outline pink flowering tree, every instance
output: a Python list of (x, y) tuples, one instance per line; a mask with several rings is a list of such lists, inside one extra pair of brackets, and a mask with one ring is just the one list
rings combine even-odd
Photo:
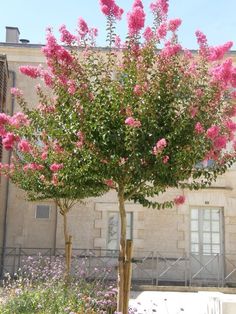
[[(2, 139), (3, 146), (6, 150), (11, 152), (11, 164), (6, 164), (0, 163), (0, 174), (4, 175), (9, 177), (11, 181), (26, 192), (28, 199), (32, 201), (49, 199), (54, 200), (60, 213), (63, 217), (66, 265), (66, 278), (69, 279), (71, 260), (72, 238), (68, 229), (67, 219), (68, 213), (75, 204), (87, 197), (92, 196), (97, 196), (107, 190), (107, 186), (96, 179), (96, 173), (94, 173), (96, 165), (89, 155), (89, 162), (85, 153), (80, 150), (82, 139), (82, 135), (78, 132), (74, 131), (74, 137), (71, 137), (69, 142), (60, 120), (62, 117), (57, 115), (56, 109), (57, 101), (56, 97), (51, 98), (45, 95), (40, 87), (36, 87), (39, 97), (39, 105), (33, 110), (27, 109), (26, 104), (19, 89), (13, 87), (12, 92), (15, 97), (24, 110), (24, 112), (18, 112), (12, 116), (9, 116), (4, 113), (0, 113), (0, 132)], [(75, 154), (68, 152), (68, 146), (73, 148)], [(32, 76), (33, 72), (28, 69)]]
[[(224, 55), (231, 49), (232, 41), (217, 47), (208, 46), (206, 37), (199, 31), (195, 32), (200, 49), (194, 56), (178, 42), (177, 32), (181, 23), (180, 19), (167, 20), (168, 0), (155, 0), (150, 6), (154, 19), (153, 26), (145, 26), (145, 14), (142, 0), (135, 0), (131, 10), (127, 16), (128, 28), (126, 41), (122, 43), (119, 36), (115, 32), (115, 22), (121, 18), (123, 10), (118, 7), (114, 0), (100, 0), (101, 9), (107, 18), (108, 34), (108, 49), (101, 52), (94, 47), (97, 33), (94, 28), (90, 29), (84, 20), (80, 19), (78, 33), (72, 36), (64, 25), (60, 30), (62, 41), (67, 47), (58, 44), (51, 30), (48, 30), (47, 43), (43, 50), (47, 63), (48, 69), (27, 67), (21, 68), (22, 72), (34, 78), (41, 77), (56, 98), (56, 103), (43, 100), (38, 109), (51, 115), (57, 126), (52, 132), (52, 138), (57, 138), (64, 151), (66, 159), (54, 161), (64, 167), (57, 172), (62, 172), (70, 168), (70, 158), (82, 165), (80, 171), (101, 184), (117, 192), (121, 224), (118, 266), (118, 292), (117, 311), (127, 314), (131, 272), (131, 262), (130, 243), (126, 238), (126, 216), (125, 201), (137, 202), (145, 206), (160, 209), (183, 204), (186, 198), (180, 193), (176, 198), (162, 203), (158, 197), (170, 188), (183, 189), (197, 189), (204, 188), (212, 183), (219, 174), (223, 174), (235, 161), (236, 143), (234, 139), (236, 124), (233, 119), (236, 114), (235, 98), (236, 78), (236, 70), (231, 59), (224, 59)], [(209, 160), (213, 160), (212, 167), (205, 167)], [(10, 143), (13, 135), (8, 135)], [(67, 181), (69, 186), (74, 184)]]

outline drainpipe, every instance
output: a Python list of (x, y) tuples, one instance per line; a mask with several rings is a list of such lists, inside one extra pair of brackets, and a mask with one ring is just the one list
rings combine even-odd
[[(7, 216), (8, 212), (9, 194), (9, 186), (10, 184), (8, 176), (6, 179), (6, 194), (5, 201), (3, 209), (4, 214), (3, 229), (3, 235), (2, 248), (0, 264), (0, 278), (2, 278), (4, 273), (5, 261), (6, 246), (7, 236)], [(12, 76), (12, 87), (15, 87), (16, 83), (16, 75), (15, 71), (9, 70), (9, 72)], [(14, 111), (15, 103), (15, 98), (16, 97), (12, 96), (11, 103), (11, 108), (10, 115), (13, 115)], [(9, 152), (8, 157), (8, 164), (10, 164), (11, 158), (11, 152)]]

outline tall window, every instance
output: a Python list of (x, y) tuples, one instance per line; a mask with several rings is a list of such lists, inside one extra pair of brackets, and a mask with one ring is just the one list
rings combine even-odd
[[(119, 212), (108, 212), (108, 225), (107, 244), (107, 249), (110, 250), (118, 250), (119, 246), (120, 230), (120, 225)], [(127, 212), (126, 214), (127, 222), (126, 231), (127, 239), (132, 239), (133, 235), (133, 213), (131, 212)]]

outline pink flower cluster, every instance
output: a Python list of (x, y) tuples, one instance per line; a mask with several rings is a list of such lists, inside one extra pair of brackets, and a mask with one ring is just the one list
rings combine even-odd
[(180, 205), (184, 204), (186, 199), (184, 195), (178, 195), (180, 196), (176, 196), (174, 199), (175, 206), (176, 204), (177, 206)]
[(178, 29), (182, 22), (182, 20), (178, 18), (174, 19), (173, 19), (169, 21), (168, 26), (168, 30), (174, 32)]
[(166, 22), (162, 22), (164, 23), (161, 23), (156, 32), (156, 34), (159, 40), (165, 38), (167, 34), (167, 26)]
[(151, 41), (154, 37), (154, 34), (151, 28), (151, 27), (148, 26), (144, 31), (143, 36), (146, 42), (147, 42)]
[(23, 139), (18, 143), (18, 149), (23, 152), (26, 153), (30, 153), (32, 149), (32, 147), (28, 141)]
[(208, 138), (212, 140), (218, 136), (220, 129), (218, 126), (214, 125), (212, 125), (209, 129), (208, 127), (206, 134)]
[(10, 91), (12, 95), (16, 96), (14, 97), (19, 97), (23, 96), (23, 92), (18, 88), (12, 87)]
[(80, 17), (78, 21), (78, 32), (79, 34), (82, 39), (89, 33), (89, 29), (87, 24), (84, 19)]
[(124, 10), (117, 5), (114, 0), (100, 0), (100, 4), (101, 10), (102, 11), (104, 15), (108, 16), (112, 16), (118, 20), (120, 20), (124, 11)]
[(233, 45), (233, 42), (229, 41), (223, 45), (216, 47), (210, 47), (209, 49), (209, 53), (208, 60), (211, 61), (215, 61), (223, 59), (224, 55), (230, 50)]
[(195, 132), (199, 134), (203, 133), (204, 131), (204, 129), (200, 122), (197, 122), (195, 126)]
[(66, 66), (70, 66), (73, 62), (73, 58), (69, 51), (67, 50), (63, 47), (59, 45), (58, 44), (50, 29), (48, 29), (47, 35), (46, 40), (47, 38), (47, 43), (45, 47), (42, 48), (42, 51), (47, 58), (49, 59), (48, 61), (48, 65), (51, 69), (53, 73), (54, 69), (51, 62), (51, 59), (60, 62)]
[(213, 78), (213, 82), (218, 83), (223, 89), (228, 87), (231, 86), (234, 88), (236, 88), (236, 67), (233, 66), (233, 62), (231, 58), (228, 58), (230, 59), (226, 59), (221, 65), (218, 65), (210, 70), (210, 74), (211, 74)]
[(4, 136), (2, 140), (3, 147), (7, 150), (11, 150), (16, 142), (17, 142), (18, 138), (15, 134), (11, 132), (7, 132)]
[(227, 148), (226, 147), (227, 141), (227, 137), (224, 135), (220, 135), (222, 136), (219, 136), (215, 138), (213, 143), (215, 148), (215, 149), (219, 150)]
[(174, 44), (169, 41), (165, 43), (165, 47), (162, 49), (161, 54), (163, 57), (167, 58), (171, 58), (171, 57), (176, 55), (177, 54), (182, 51), (182, 46), (179, 44)]
[(59, 30), (61, 34), (61, 39), (60, 37), (61, 42), (66, 43), (64, 44), (71, 45), (76, 39), (76, 37), (67, 30), (65, 25), (62, 25), (59, 29)]
[(135, 0), (133, 6), (132, 11), (127, 14), (128, 26), (128, 30), (129, 34), (131, 37), (137, 35), (142, 28), (144, 27), (145, 19), (145, 14), (143, 8), (142, 2), (139, 0)]
[(105, 179), (104, 182), (107, 186), (111, 188), (115, 188), (115, 184), (113, 180), (111, 179)]
[(29, 163), (27, 164), (23, 167), (24, 172), (25, 171), (29, 171), (27, 170), (36, 171), (40, 171), (44, 169), (44, 166), (36, 163)]
[(53, 172), (57, 172), (62, 169), (64, 165), (62, 164), (53, 163), (50, 167), (50, 170)]
[(19, 69), (21, 73), (35, 79), (41, 76), (41, 70), (42, 70), (41, 66), (36, 66), (38, 67), (28, 65), (26, 66), (20, 66)]
[(80, 149), (81, 149), (84, 143), (84, 136), (82, 132), (80, 131), (78, 131), (77, 134), (76, 134), (79, 140), (76, 142), (76, 146)]
[(76, 82), (73, 80), (68, 80), (67, 82), (68, 90), (69, 94), (74, 95), (76, 91)]
[(125, 124), (134, 128), (138, 128), (141, 127), (141, 122), (139, 120), (135, 119), (132, 117), (128, 117), (127, 119), (126, 117)]
[(169, 6), (168, 1), (169, 0), (157, 0), (149, 5), (151, 10), (154, 14), (158, 14), (158, 16), (161, 20), (165, 20), (167, 16)]
[(199, 30), (198, 29), (195, 33), (197, 39), (197, 43), (198, 43), (200, 47), (204, 47), (202, 46), (206, 47), (207, 45), (207, 39), (205, 35), (206, 34), (204, 34)]
[(14, 128), (18, 128), (22, 126), (27, 126), (31, 123), (30, 122), (28, 119), (27, 115), (25, 115), (25, 114), (21, 112), (19, 112), (15, 113), (11, 118), (10, 116), (9, 123), (10, 125), (16, 127)]
[(157, 154), (162, 152), (167, 145), (167, 142), (165, 138), (163, 138), (159, 140), (153, 148), (153, 155), (157, 155)]

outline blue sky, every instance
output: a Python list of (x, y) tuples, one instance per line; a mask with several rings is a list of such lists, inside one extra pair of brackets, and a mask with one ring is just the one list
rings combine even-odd
[[(0, 42), (5, 42), (5, 26), (17, 26), (21, 32), (20, 37), (29, 39), (31, 43), (44, 43), (45, 33), (46, 26), (52, 26), (56, 34), (58, 29), (62, 24), (66, 24), (70, 31), (75, 31), (78, 17), (83, 17), (88, 23), (90, 27), (97, 27), (99, 31), (98, 46), (105, 46), (105, 26), (106, 28), (105, 18), (99, 10), (99, 0), (69, 0), (65, 1), (59, 0), (12, 0), (10, 1), (1, 1), (0, 22)], [(169, 14), (169, 18), (177, 17), (181, 18), (183, 22), (179, 34), (179, 38), (184, 47), (193, 49), (197, 47), (195, 37), (195, 30), (200, 29), (207, 35), (210, 45), (218, 45), (230, 40), (235, 42), (233, 49), (236, 50), (236, 20), (235, 16), (236, 8), (236, 0), (169, 0), (170, 7)], [(126, 12), (121, 21), (117, 24), (118, 33), (123, 34), (123, 39), (126, 32)], [(127, 12), (132, 7), (133, 0), (116, 0), (117, 4), (121, 6)], [(147, 15), (146, 25), (151, 25), (151, 16), (149, 8), (150, 0), (143, 0)]]

